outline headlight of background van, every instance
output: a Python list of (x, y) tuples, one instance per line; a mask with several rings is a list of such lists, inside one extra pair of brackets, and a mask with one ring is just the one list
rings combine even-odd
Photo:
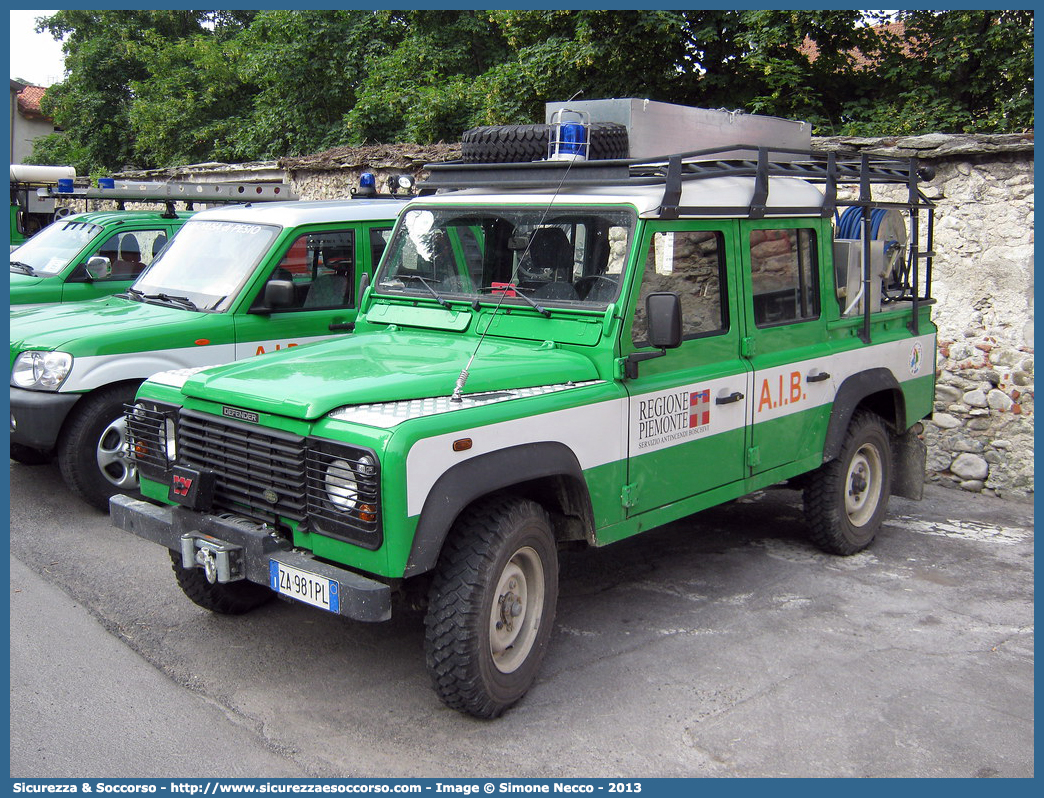
[(18, 355), (12, 369), (11, 384), (21, 388), (43, 390), (57, 390), (66, 379), (73, 365), (73, 356), (67, 353), (56, 351), (27, 351)]

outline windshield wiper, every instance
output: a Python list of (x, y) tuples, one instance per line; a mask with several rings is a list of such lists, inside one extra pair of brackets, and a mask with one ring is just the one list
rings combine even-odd
[(23, 262), (17, 261), (10, 261), (11, 271), (14, 271), (32, 276), (36, 276), (35, 270), (29, 265)]
[(136, 291), (147, 301), (158, 301), (170, 304), (179, 305), (193, 311), (199, 311), (196, 305), (189, 297), (170, 295), (165, 293), (145, 294)]
[(442, 306), (448, 310), (451, 310), (449, 303), (430, 285), (429, 279), (418, 275), (395, 275), (396, 279), (420, 282), (437, 301)]
[(124, 293), (118, 294), (115, 296), (122, 298), (126, 298), (141, 302), (144, 302), (145, 296), (142, 292), (130, 286)]
[(521, 298), (533, 308), (546, 317), (551, 318), (551, 311), (538, 304), (523, 292), (525, 290), (515, 285), (507, 285), (503, 287), (483, 287), (478, 290), (485, 292), (503, 291), (508, 298), (515, 297)]

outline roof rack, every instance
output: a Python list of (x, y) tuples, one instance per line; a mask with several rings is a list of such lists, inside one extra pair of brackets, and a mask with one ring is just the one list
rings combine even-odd
[[(920, 164), (916, 158), (896, 159), (849, 151), (829, 152), (737, 144), (650, 158), (582, 161), (543, 161), (528, 163), (481, 163), (445, 162), (425, 165), (431, 176), (419, 186), (421, 194), (469, 188), (522, 189), (565, 187), (663, 186), (663, 193), (658, 213), (660, 219), (677, 219), (683, 216), (763, 218), (766, 213), (770, 178), (784, 177), (799, 178), (823, 188), (823, 204), (815, 207), (771, 206), (772, 215), (833, 216), (839, 206), (894, 209), (909, 213), (909, 247), (899, 293), (892, 301), (911, 303), (909, 328), (915, 335), (919, 330), (919, 305), (931, 302), (935, 203), (921, 191), (920, 182), (934, 179), (934, 169)], [(681, 206), (683, 183), (722, 177), (754, 177), (754, 188), (749, 204), (743, 207)], [(862, 213), (863, 284), (869, 296), (870, 269), (871, 213)], [(871, 187), (884, 184), (907, 187), (905, 201), (873, 199)], [(864, 302), (863, 324), (858, 337), (870, 343), (870, 302)], [(839, 199), (838, 186), (858, 186), (856, 198)], [(927, 210), (926, 225), (921, 220), (920, 211)]]
[[(933, 179), (933, 170), (919, 165), (916, 159), (894, 159), (854, 152), (819, 152), (738, 144), (650, 158), (562, 162), (544, 161), (525, 163), (464, 163), (458, 161), (426, 164), (430, 177), (419, 186), (423, 195), (442, 189), (486, 188), (517, 189), (553, 186), (590, 187), (663, 185), (664, 193), (660, 208), (660, 218), (670, 219), (685, 215), (741, 215), (759, 219), (765, 214), (769, 177), (795, 177), (823, 186), (825, 197), (821, 207), (772, 207), (773, 215), (782, 213), (831, 215), (838, 205), (871, 205), (875, 207), (930, 208), (934, 204), (920, 191), (919, 181)], [(755, 188), (750, 204), (744, 208), (680, 206), (683, 182), (740, 175), (755, 178)], [(872, 201), (870, 187), (876, 184), (900, 184), (908, 187), (908, 199), (904, 202)], [(857, 200), (838, 201), (837, 188), (841, 185), (859, 185)]]
[(185, 202), (187, 210), (192, 210), (194, 202), (214, 203), (218, 202), (235, 203), (282, 201), (299, 199), (287, 183), (215, 183), (120, 181), (113, 180), (111, 185), (104, 185), (97, 187), (75, 187), (70, 190), (51, 186), (39, 188), (36, 194), (42, 198), (52, 198), (108, 200), (117, 202), (117, 207), (123, 211), (125, 201), (162, 202), (166, 204), (168, 214), (173, 214), (175, 201)]

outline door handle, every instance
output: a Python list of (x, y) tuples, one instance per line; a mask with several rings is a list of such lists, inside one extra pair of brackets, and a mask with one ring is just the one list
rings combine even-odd
[(355, 326), (355, 322), (334, 322), (329, 325), (328, 329), (332, 331), (342, 330), (353, 331)]
[(736, 402), (741, 400), (744, 398), (744, 394), (737, 391), (723, 397), (719, 396), (715, 400), (716, 405), (722, 405)]
[(808, 375), (805, 380), (810, 383), (824, 381), (830, 378), (830, 374), (824, 371), (813, 375)]

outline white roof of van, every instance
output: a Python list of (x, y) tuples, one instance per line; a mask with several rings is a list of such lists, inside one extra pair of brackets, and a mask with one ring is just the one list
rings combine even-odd
[(207, 209), (196, 214), (192, 220), (226, 221), (261, 224), (275, 224), (285, 227), (295, 227), (302, 224), (381, 220), (394, 220), (406, 203), (398, 199), (346, 199), (340, 200), (271, 202), (228, 205)]

